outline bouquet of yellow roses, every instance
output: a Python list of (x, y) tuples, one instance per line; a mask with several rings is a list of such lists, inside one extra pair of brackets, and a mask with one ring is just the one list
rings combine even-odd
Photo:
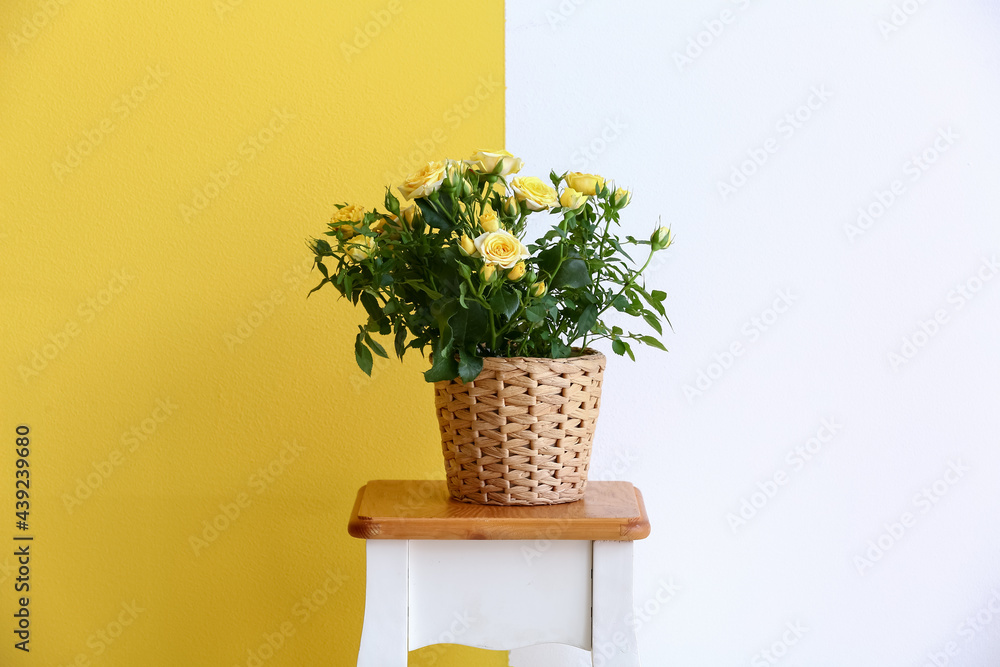
[[(311, 240), (316, 266), (324, 278), (309, 294), (329, 283), (356, 305), (359, 301), (368, 315), (355, 338), (356, 363), (370, 375), (374, 355), (388, 357), (385, 347), (371, 334), (392, 335), (396, 355), (401, 359), (407, 349), (430, 350), (431, 368), (423, 374), (428, 382), (459, 378), (468, 383), (481, 372), (484, 357), (568, 357), (598, 339), (611, 339), (613, 352), (634, 358), (630, 341), (665, 349), (657, 338), (606, 325), (602, 318), (610, 308), (643, 320), (658, 334), (662, 334), (665, 292), (645, 289), (640, 277), (654, 254), (672, 245), (671, 230), (658, 226), (648, 239), (618, 238), (619, 212), (629, 204), (630, 192), (608, 184), (600, 175), (550, 172), (551, 185), (537, 177), (516, 176), (523, 162), (506, 151), (477, 151), (470, 159), (429, 162), (397, 186), (402, 201), (387, 188), (383, 212), (353, 204), (338, 205), (324, 238)], [(554, 224), (532, 244), (522, 242), (528, 217), (546, 211), (555, 217)], [(645, 263), (636, 270), (625, 246), (649, 246)]]

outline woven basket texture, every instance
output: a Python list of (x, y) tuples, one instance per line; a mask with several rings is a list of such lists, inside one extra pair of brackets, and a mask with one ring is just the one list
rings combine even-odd
[(465, 384), (459, 379), (435, 383), (436, 400), (449, 493), (458, 501), (492, 505), (548, 505), (575, 501), (583, 497), (600, 400), (606, 356), (588, 348), (581, 356), (559, 359), (521, 357), (484, 359), (483, 370), (475, 380)]

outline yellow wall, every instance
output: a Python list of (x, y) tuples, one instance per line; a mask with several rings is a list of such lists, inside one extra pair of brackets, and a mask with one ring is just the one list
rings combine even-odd
[[(310, 274), (306, 237), (322, 231), (336, 201), (381, 202), (383, 183), (430, 159), (503, 144), (503, 6), (500, 0), (465, 2), (379, 0), (297, 3), (257, 0), (110, 3), (79, 0), (5, 0), (0, 6), (0, 326), (4, 370), (0, 377), (0, 508), (1, 665), (245, 666), (269, 634), (292, 631), (265, 665), (352, 665), (356, 654), (363, 610), (363, 544), (346, 536), (347, 516), (358, 487), (370, 478), (442, 477), (430, 388), (421, 379), (422, 361), (379, 363), (371, 381), (355, 367), (351, 342), (360, 315), (328, 289), (304, 299), (317, 277)], [(31, 427), (31, 653), (12, 648), (15, 425)], [(428, 649), (410, 655), (410, 665), (504, 665), (503, 653)]]

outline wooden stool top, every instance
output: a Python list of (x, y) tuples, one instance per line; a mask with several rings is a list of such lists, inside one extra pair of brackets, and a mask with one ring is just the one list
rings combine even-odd
[(364, 539), (446, 540), (531, 540), (535, 539), (632, 541), (648, 537), (650, 526), (640, 491), (629, 482), (613, 481), (590, 481), (583, 500), (563, 504), (543, 506), (498, 506), (469, 504), (451, 499), (444, 480), (374, 480), (359, 489), (348, 527), (350, 535)]

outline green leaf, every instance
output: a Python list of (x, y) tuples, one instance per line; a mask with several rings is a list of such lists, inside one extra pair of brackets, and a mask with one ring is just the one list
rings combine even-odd
[(583, 311), (577, 323), (577, 335), (580, 336), (586, 335), (592, 328), (597, 321), (598, 313), (597, 307), (593, 305), (588, 305)]
[(557, 274), (553, 279), (553, 287), (560, 287), (577, 288), (586, 286), (591, 284), (591, 279), (587, 264), (583, 259), (575, 258), (569, 258), (564, 261)]
[(536, 263), (539, 269), (543, 271), (551, 278), (558, 265), (560, 256), (560, 247), (557, 245), (548, 248), (538, 253)]
[(452, 353), (452, 344), (450, 340), (446, 345), (432, 355), (433, 364), (431, 368), (424, 372), (424, 377), (426, 382), (449, 381), (458, 376), (458, 371), (457, 364)]
[(640, 287), (636, 286), (636, 289), (643, 297), (661, 316), (665, 316), (665, 310), (662, 304), (662, 300), (666, 297), (665, 293), (661, 291), (655, 290), (650, 294)]
[(394, 347), (398, 358), (401, 360), (405, 352), (405, 348), (406, 328), (400, 324), (397, 324), (394, 339)]
[(449, 322), (455, 344), (462, 347), (470, 343), (475, 344), (481, 342), (485, 336), (488, 325), (487, 313), (484, 307), (478, 302), (470, 301), (468, 308), (460, 308), (450, 317)]
[(570, 356), (572, 349), (561, 341), (557, 340), (552, 343), (551, 349), (552, 351), (552, 358), (565, 358)]
[(377, 322), (385, 317), (379, 304), (375, 296), (366, 291), (361, 293), (360, 300), (366, 311), (371, 318)]
[(662, 335), (662, 326), (654, 314), (649, 311), (643, 311), (643, 318), (657, 333)]
[(651, 336), (645, 335), (637, 337), (639, 338), (637, 339), (646, 344), (666, 352), (667, 350), (663, 344), (657, 339)]
[(313, 293), (314, 292), (318, 290), (325, 284), (328, 282), (330, 282), (329, 279), (323, 279), (317, 286), (313, 288), (307, 293), (307, 297)]
[(414, 201), (420, 209), (424, 220), (429, 226), (437, 228), (442, 231), (448, 232), (452, 230), (452, 223), (438, 208), (434, 203), (427, 199), (419, 198)]
[(525, 311), (525, 316), (529, 322), (536, 323), (543, 321), (545, 318), (545, 307), (541, 304), (536, 303), (528, 307)]
[(358, 365), (367, 375), (371, 376), (373, 365), (373, 358), (372, 354), (364, 344), (363, 341), (364, 332), (358, 334), (355, 344), (356, 361)]
[(436, 301), (442, 299), (443, 295), (439, 292), (432, 289), (422, 282), (418, 281), (407, 281), (407, 284), (425, 293)]
[(508, 319), (516, 312), (520, 305), (520, 300), (517, 293), (509, 290), (499, 289), (490, 300), (490, 305), (494, 312), (501, 314)]
[(379, 356), (384, 358), (388, 358), (386, 351), (382, 345), (373, 339), (371, 338), (370, 334), (366, 333), (364, 339), (367, 344), (375, 354)]
[(431, 316), (435, 319), (440, 333), (439, 345), (444, 346), (451, 346), (453, 342), (453, 333), (449, 321), (454, 314), (459, 310), (459, 303), (454, 297), (436, 300), (431, 304), (430, 311)]
[(470, 352), (469, 346), (465, 346), (460, 349), (459, 353), (458, 374), (462, 381), (467, 383), (475, 380), (482, 370), (483, 364), (483, 359), (475, 354), (475, 345)]
[(320, 239), (314, 239), (314, 250), (317, 255), (327, 255), (332, 253), (332, 249), (330, 245), (326, 240)]
[(630, 261), (634, 261), (628, 254), (621, 246), (618, 240), (614, 237), (610, 236), (608, 240), (610, 245)]
[(628, 342), (621, 339), (615, 339), (612, 345), (613, 351), (617, 354), (621, 355), (627, 353), (631, 360), (635, 361), (634, 355)]
[(472, 271), (470, 267), (464, 263), (458, 263), (458, 270), (461, 276), (466, 279), (470, 279), (471, 277)]

